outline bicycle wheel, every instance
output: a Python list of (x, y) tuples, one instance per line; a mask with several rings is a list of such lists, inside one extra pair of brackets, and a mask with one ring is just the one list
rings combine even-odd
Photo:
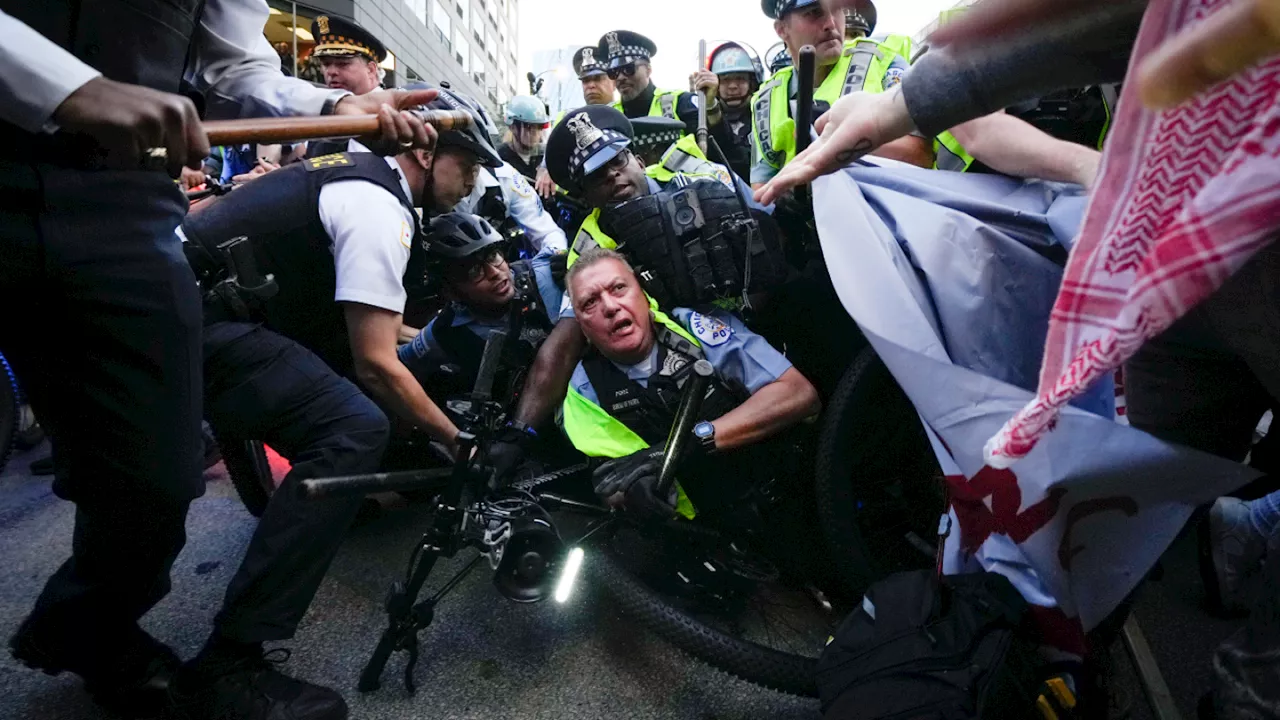
[(275, 479), (263, 443), (256, 441), (240, 441), (233, 440), (223, 443), (219, 443), (224, 464), (233, 485), (246, 509), (255, 517), (261, 517), (276, 487)]
[(0, 471), (3, 471), (14, 445), (15, 436), (19, 423), (19, 397), (16, 379), (7, 361), (4, 357), (0, 354)]
[(943, 478), (918, 416), (910, 402), (872, 347), (860, 352), (841, 379), (829, 403), (818, 445), (815, 484), (819, 522), (839, 576), (850, 595), (860, 596), (871, 583), (897, 571), (933, 566), (936, 560), (936, 538), (940, 515), (944, 511)]
[(664, 540), (625, 525), (592, 554), (587, 563), (588, 570), (624, 611), (687, 654), (711, 666), (749, 682), (781, 692), (811, 697), (817, 694), (815, 677), (817, 658), (847, 609), (824, 606), (818, 595), (806, 588), (803, 580), (787, 576), (785, 562), (754, 550), (752, 543), (698, 536), (694, 527), (668, 531)]

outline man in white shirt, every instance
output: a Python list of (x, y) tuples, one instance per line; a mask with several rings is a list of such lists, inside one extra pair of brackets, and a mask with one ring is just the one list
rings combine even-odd
[[(210, 117), (378, 112), (382, 133), (367, 140), (383, 150), (403, 142), (430, 148), (435, 132), (398, 109), (431, 100), (431, 93), (351, 95), (282, 76), (278, 58), (261, 33), (269, 12), (264, 0), (132, 0), (128, 3), (0, 0), (0, 206), (0, 302), (25, 309), (0, 317), (0, 350), (15, 367), (53, 441), (57, 494), (78, 504), (72, 557), (49, 580), (30, 615), (9, 642), (16, 659), (36, 669), (77, 672), (97, 701), (133, 715), (155, 709), (167, 696), (166, 685), (178, 658), (139, 628), (138, 620), (168, 591), (168, 571), (185, 541), (185, 517), (190, 501), (202, 494), (200, 306), (197, 288), (175, 234), (187, 204), (172, 180), (183, 166), (198, 168), (209, 147), (191, 96), (198, 97)], [(234, 692), (247, 699), (225, 717), (340, 718), (346, 710), (337, 694), (269, 670), (260, 665), (238, 676)], [(48, 341), (49, 327), (75, 327), (85, 346), (79, 353), (58, 352)]]
[[(398, 358), (397, 341), (408, 294), (426, 284), (425, 248), (415, 207), (421, 206), (428, 215), (446, 211), (472, 189), (480, 167), (501, 162), (482, 130), (474, 129), (440, 133), (435, 151), (412, 150), (389, 159), (362, 152), (314, 157), (266, 175), (188, 217), (181, 228), (192, 263), (207, 292), (224, 277), (219, 249), (237, 238), (247, 238), (260, 274), (273, 276), (278, 289), (274, 294), (237, 291), (228, 303), (227, 289), (205, 293), (205, 413), (220, 442), (263, 440), (293, 464), (268, 504), (241, 566), (232, 580), (211, 638), (199, 655), (177, 674), (170, 689), (178, 706), (197, 718), (222, 718), (231, 694), (217, 691), (228, 675), (252, 669), (262, 656), (262, 644), (292, 637), (360, 505), (359, 497), (305, 501), (296, 490), (302, 479), (376, 472), (390, 432), (384, 409), (454, 449), (459, 431)], [(470, 101), (444, 91), (431, 106), (470, 107)], [(253, 269), (234, 268), (243, 285), (252, 285)]]

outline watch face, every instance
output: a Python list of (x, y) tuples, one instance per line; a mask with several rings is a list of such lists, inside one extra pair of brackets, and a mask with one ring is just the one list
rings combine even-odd
[(708, 422), (701, 422), (694, 426), (694, 434), (698, 437), (704, 439), (710, 437), (714, 434), (714, 426)]

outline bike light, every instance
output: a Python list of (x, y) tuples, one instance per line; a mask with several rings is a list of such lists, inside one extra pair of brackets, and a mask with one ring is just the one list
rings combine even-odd
[(571, 595), (576, 577), (581, 567), (585, 554), (582, 548), (574, 547), (569, 551), (564, 569), (560, 577), (554, 596), (557, 603), (565, 603)]

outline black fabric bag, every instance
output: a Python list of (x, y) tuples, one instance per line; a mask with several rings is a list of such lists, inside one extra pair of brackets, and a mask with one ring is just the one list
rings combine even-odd
[(1010, 720), (1040, 717), (1035, 706), (1037, 676), (1034, 648), (1020, 630), (1028, 605), (1006, 578), (990, 572), (937, 578), (931, 570), (898, 573), (873, 585), (865, 595), (862, 607), (845, 619), (819, 659), (817, 680), (824, 716), (828, 720), (957, 720), (975, 718)]

